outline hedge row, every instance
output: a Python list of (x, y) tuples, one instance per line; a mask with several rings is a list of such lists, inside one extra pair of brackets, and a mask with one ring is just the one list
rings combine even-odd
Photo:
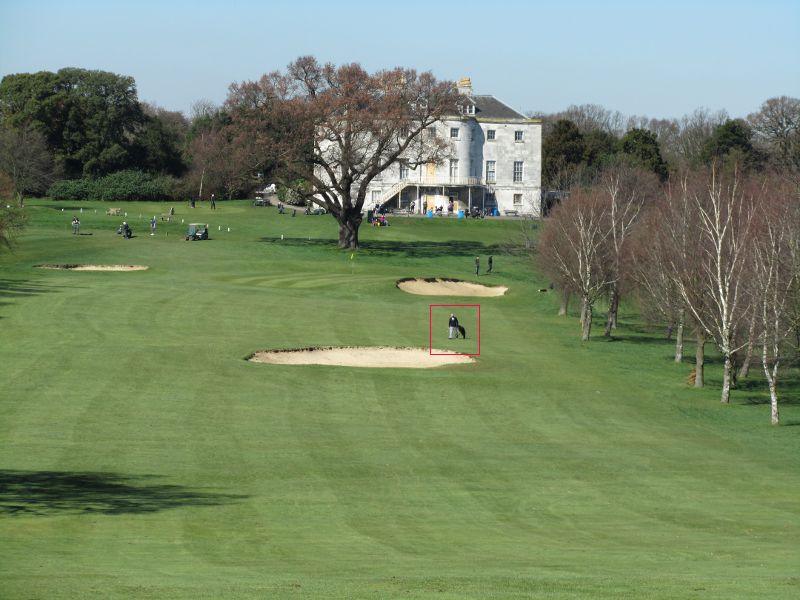
[(48, 189), (48, 196), (55, 200), (106, 200), (110, 201), (145, 200), (158, 201), (180, 199), (179, 180), (168, 176), (160, 176), (132, 170), (115, 172), (99, 179), (87, 178), (57, 181)]

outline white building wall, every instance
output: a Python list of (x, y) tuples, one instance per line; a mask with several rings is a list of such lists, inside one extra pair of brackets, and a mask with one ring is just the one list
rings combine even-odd
[[(500, 212), (515, 210), (521, 213), (538, 215), (540, 211), (542, 158), (541, 149), (541, 123), (533, 120), (495, 121), (481, 121), (471, 117), (447, 119), (435, 125), (436, 135), (450, 141), (452, 146), (451, 157), (458, 160), (458, 175), (450, 191), (455, 192), (457, 187), (473, 183), (472, 194), (472, 206), (482, 206), (484, 190), (479, 187), (485, 185), (488, 192), (494, 194), (494, 199)], [(371, 209), (376, 199), (387, 200), (386, 195), (393, 192), (400, 180), (400, 164), (394, 164), (371, 183), (366, 204)], [(416, 185), (438, 184), (446, 186), (450, 181), (450, 160), (446, 159), (436, 166), (432, 177), (428, 166), (424, 165), (409, 170), (408, 181)], [(486, 161), (496, 161), (496, 181), (492, 183), (487, 182)], [(521, 182), (513, 182), (514, 161), (523, 162), (523, 178)], [(466, 205), (468, 192), (464, 186), (460, 190), (462, 204)], [(451, 128), (459, 128), (458, 138), (450, 138)], [(522, 141), (515, 141), (515, 131), (522, 131)], [(521, 194), (522, 204), (515, 204), (515, 194)], [(490, 130), (495, 132), (495, 140), (489, 140), (487, 134)], [(416, 201), (415, 208), (419, 212), (422, 208)], [(403, 197), (406, 204), (409, 197), (407, 192)], [(442, 204), (443, 198), (436, 203)]]

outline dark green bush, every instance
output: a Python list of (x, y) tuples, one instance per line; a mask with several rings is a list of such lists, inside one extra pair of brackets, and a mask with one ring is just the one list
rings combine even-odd
[(155, 175), (133, 170), (125, 170), (116, 172), (98, 179), (91, 179), (87, 178), (72, 180), (62, 180), (55, 183), (48, 189), (48, 197), (57, 200), (92, 200), (115, 201), (149, 200), (156, 201), (177, 199), (179, 194), (178, 181), (172, 177), (160, 175)]

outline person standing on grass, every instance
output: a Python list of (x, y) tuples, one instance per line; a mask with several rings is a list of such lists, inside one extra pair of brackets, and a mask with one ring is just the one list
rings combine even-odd
[(215, 200), (215, 196), (212, 192), (210, 202), (210, 206), (211, 210), (215, 210), (216, 206)]
[(475, 261), (475, 274), (479, 276), (480, 260), (479, 256), (476, 256)]
[(156, 220), (156, 216), (154, 215), (151, 220), (150, 222), (151, 236), (155, 235), (157, 221)]
[(72, 225), (73, 235), (75, 235), (79, 234), (80, 226), (80, 221), (78, 217), (74, 216), (72, 220)]
[(448, 338), (451, 339), (457, 337), (458, 325), (458, 320), (453, 313), (451, 313), (448, 324), (449, 328), (449, 333)]
[(493, 264), (493, 257), (490, 255), (488, 258), (488, 265), (487, 274), (492, 272)]

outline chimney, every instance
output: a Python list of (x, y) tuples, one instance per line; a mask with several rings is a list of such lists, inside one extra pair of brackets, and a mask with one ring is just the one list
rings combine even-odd
[(471, 96), (473, 94), (473, 90), (471, 80), (469, 77), (464, 77), (459, 80), (457, 84), (457, 89), (459, 93), (467, 96)]

